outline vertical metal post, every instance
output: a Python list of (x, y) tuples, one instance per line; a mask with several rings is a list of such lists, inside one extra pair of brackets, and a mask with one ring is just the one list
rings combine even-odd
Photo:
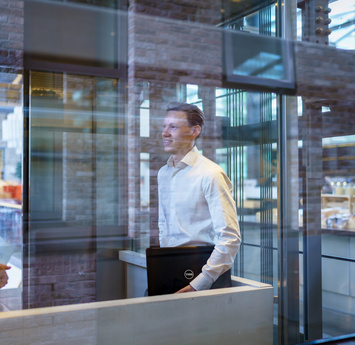
[(26, 69), (24, 69), (23, 76), (23, 91), (24, 95), (23, 106), (23, 124), (24, 128), (23, 139), (23, 150), (22, 173), (23, 196), (22, 197), (22, 216), (23, 250), (23, 288), (22, 301), (23, 309), (26, 309), (30, 307), (29, 295), (30, 295), (30, 259), (31, 250), (29, 237), (30, 225), (30, 121), (29, 117), (30, 99), (30, 72)]
[(286, 101), (285, 96), (280, 96), (280, 112), (278, 118), (278, 189), (279, 193), (278, 200), (278, 258), (279, 266), (278, 270), (279, 274), (278, 309), (279, 313), (278, 322), (279, 345), (299, 344), (300, 340), (299, 319), (299, 231), (298, 227), (293, 226), (291, 221), (294, 212), (298, 212), (298, 202), (296, 208), (291, 194), (293, 190), (294, 186), (289, 169), (293, 165), (292, 160), (293, 156), (291, 150), (292, 141), (297, 143), (297, 138), (290, 132), (292, 125), (287, 123), (286, 110)]
[(329, 36), (331, 32), (329, 25), (331, 21), (329, 17), (330, 10), (329, 5), (329, 0), (297, 0), (297, 6), (302, 9), (302, 40), (311, 42), (319, 44), (329, 44)]
[(321, 107), (304, 102), (304, 112), (303, 116), (305, 119), (303, 129), (302, 165), (303, 191), (303, 258), (304, 280), (304, 330), (305, 340), (313, 340), (322, 338), (322, 281), (321, 248), (321, 190), (323, 178), (322, 163), (322, 122)]
[[(322, 163), (322, 119), (320, 105), (311, 104), (312, 100), (303, 99), (304, 106), (302, 134), (303, 143), (302, 154), (303, 161), (301, 170), (303, 181), (303, 256), (304, 284), (303, 288), (304, 298), (303, 308), (304, 316), (304, 332), (305, 340), (311, 340), (322, 338), (322, 299), (321, 260), (321, 189), (323, 180)], [(302, 19), (303, 23), (302, 32), (302, 40), (312, 42), (318, 44), (328, 44), (328, 35), (331, 33), (328, 26), (330, 22), (329, 17), (329, 0), (298, 0), (298, 7), (302, 9)]]
[(272, 223), (273, 213), (272, 184), (272, 131), (273, 129), (270, 124), (272, 120), (272, 112), (271, 93), (260, 93), (260, 111), (261, 117), (260, 122), (262, 125), (262, 136), (260, 144), (260, 164), (261, 176), (263, 176), (264, 180), (260, 185), (260, 203), (261, 209), (260, 232), (260, 251), (261, 281), (269, 284), (273, 283), (273, 222)]
[[(283, 96), (279, 96), (278, 133), (278, 250), (278, 279), (279, 283), (278, 296), (278, 344), (283, 345), (300, 344), (300, 334), (299, 286), (299, 238), (300, 234), (298, 220), (299, 198), (298, 175), (298, 126), (297, 105), (296, 98)], [(277, 0), (277, 26), (278, 36), (284, 39), (291, 39), (295, 38), (296, 24), (294, 20), (296, 12), (296, 3), (284, 0)]]

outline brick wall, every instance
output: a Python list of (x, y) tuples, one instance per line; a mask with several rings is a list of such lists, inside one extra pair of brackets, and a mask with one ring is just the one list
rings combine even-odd
[(154, 18), (144, 15), (129, 12), (129, 78), (133, 77), (139, 80), (156, 80), (174, 83), (192, 83), (202, 85), (221, 85), (222, 71), (222, 31), (212, 26), (208, 25), (161, 18)]
[(23, 281), (29, 283), (24, 286), (23, 293), (23, 309), (82, 303), (91, 302), (96, 301), (96, 252), (67, 252), (63, 251), (54, 253), (38, 253), (34, 256), (29, 256), (28, 261), (24, 261), (23, 266)]
[(202, 0), (188, 0), (166, 1), (155, 0), (151, 1), (145, 0), (134, 0), (130, 1), (129, 10), (134, 12), (156, 17), (163, 18), (185, 21), (185, 22), (202, 23), (213, 25), (218, 24), (221, 20), (222, 14), (221, 10), (222, 6), (222, 1)]
[(304, 42), (297, 42), (295, 46), (295, 61), (297, 89), (297, 96), (312, 98), (314, 102), (315, 99), (342, 102), (354, 102), (355, 98), (355, 85), (353, 81), (355, 80), (355, 52), (350, 50), (344, 50), (329, 46)]
[(1, 0), (0, 5), (0, 66), (11, 66), (22, 69), (23, 63), (23, 48), (24, 26), (24, 1)]
[(69, 133), (63, 133), (63, 221), (76, 222), (83, 225), (85, 224), (90, 225), (95, 218), (95, 193), (93, 183), (93, 161), (95, 158), (92, 151), (93, 143), (93, 135), (90, 133)]

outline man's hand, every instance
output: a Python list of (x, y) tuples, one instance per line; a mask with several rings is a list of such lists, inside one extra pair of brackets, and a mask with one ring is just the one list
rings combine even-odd
[(0, 288), (4, 287), (7, 284), (8, 280), (8, 276), (6, 272), (6, 270), (10, 269), (12, 267), (2, 264), (0, 264)]
[(183, 288), (176, 292), (176, 294), (179, 293), (191, 292), (196, 291), (191, 285), (187, 285), (187, 286)]

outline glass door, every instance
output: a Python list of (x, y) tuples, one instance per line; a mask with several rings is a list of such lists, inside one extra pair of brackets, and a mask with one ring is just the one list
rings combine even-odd
[[(113, 269), (112, 256), (116, 259), (117, 249), (125, 246), (126, 223), (125, 206), (126, 187), (125, 156), (124, 133), (125, 129), (124, 118), (120, 112), (119, 81), (116, 79), (60, 73), (30, 71), (29, 143), (29, 195), (28, 224), (25, 244), (27, 248), (27, 264), (24, 271), (25, 279), (24, 299), (25, 307), (35, 307), (77, 303), (114, 298), (118, 298), (123, 288), (120, 278), (114, 279), (112, 288), (108, 289), (108, 282), (100, 280), (100, 276), (109, 274), (108, 270)], [(119, 278), (119, 268), (115, 274)]]

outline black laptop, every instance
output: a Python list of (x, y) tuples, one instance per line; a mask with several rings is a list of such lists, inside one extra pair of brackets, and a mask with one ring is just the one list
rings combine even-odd
[[(186, 286), (198, 275), (201, 273), (202, 268), (206, 263), (215, 246), (193, 246), (189, 247), (166, 247), (162, 248), (158, 247), (146, 248), (148, 291), (149, 296), (169, 294), (174, 293)], [(217, 288), (228, 287), (232, 286), (231, 281), (231, 273), (229, 269), (212, 285), (211, 289)]]

